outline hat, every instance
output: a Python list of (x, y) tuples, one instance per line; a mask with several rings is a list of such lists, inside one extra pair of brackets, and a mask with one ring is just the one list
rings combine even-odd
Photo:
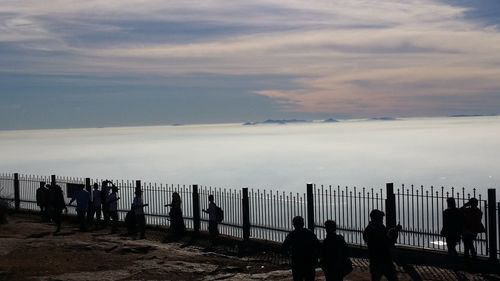
[(370, 217), (372, 220), (376, 219), (380, 219), (384, 217), (385, 215), (385, 213), (377, 209), (375, 209), (370, 212)]

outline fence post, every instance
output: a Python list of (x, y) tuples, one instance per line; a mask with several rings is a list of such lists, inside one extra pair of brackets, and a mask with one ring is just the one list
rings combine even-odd
[(56, 185), (56, 175), (51, 175), (51, 184), (52, 186)]
[[(497, 204), (498, 220), (498, 225), (500, 225), (500, 202), (498, 203)], [(500, 233), (498, 233), (498, 239), (497, 244), (498, 242), (497, 246), (500, 245)]]
[(200, 205), (198, 189), (198, 185), (194, 184), (192, 187), (192, 191), (193, 215), (193, 230), (196, 235), (200, 230), (200, 224), (201, 226), (200, 219)]
[(387, 196), (385, 204), (386, 212), (386, 224), (387, 228), (390, 228), (396, 226), (396, 208), (395, 203), (396, 203), (393, 183), (387, 183), (386, 186), (386, 194)]
[(306, 196), (307, 204), (307, 216), (308, 228), (312, 231), (314, 231), (315, 224), (314, 217), (315, 219), (314, 210), (314, 202), (313, 189), (313, 185), (314, 184), (311, 183), (307, 184), (307, 198)]
[(488, 227), (489, 254), (490, 260), (495, 261), (497, 260), (497, 236), (496, 203), (496, 189), (488, 189)]
[(19, 175), (18, 173), (14, 173), (14, 195), (15, 211), (18, 211), (20, 208), (20, 188)]
[(250, 220), (249, 203), (248, 188), (243, 188), (242, 191), (242, 200), (243, 230), (243, 240), (245, 241), (249, 241), (250, 237)]
[(136, 191), (140, 191), (142, 192), (141, 180), (136, 180), (135, 191), (138, 192)]

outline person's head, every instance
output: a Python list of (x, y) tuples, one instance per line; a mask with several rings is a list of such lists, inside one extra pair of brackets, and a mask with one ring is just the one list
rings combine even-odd
[(98, 190), (99, 186), (97, 183), (94, 183), (93, 186), (94, 190)]
[(385, 215), (385, 213), (377, 209), (375, 209), (370, 212), (370, 217), (371, 221), (375, 222), (376, 223), (383, 223), (383, 219)]
[(116, 193), (117, 191), (118, 193), (118, 187), (114, 185), (112, 187), (112, 192)]
[(455, 207), (456, 209), (456, 203), (454, 198), (450, 197), (451, 198), (447, 198), (447, 202), (448, 208), (454, 209)]
[(214, 202), (214, 196), (213, 195), (209, 195), (208, 198), (209, 202)]
[(473, 207), (477, 208), (478, 206), (478, 201), (477, 199), (473, 197), (474, 198), (469, 199), (469, 203), (471, 207)]
[(78, 185), (78, 190), (80, 190), (80, 191), (84, 190), (84, 185)]
[(179, 194), (178, 192), (174, 192), (172, 195), (172, 203), (175, 204), (179, 204), (181, 203), (181, 199)]
[(140, 197), (142, 197), (142, 190), (141, 190), (138, 188), (136, 188), (134, 194), (135, 192), (135, 196)]
[(304, 227), (304, 220), (301, 216), (298, 216), (294, 217), (292, 221), (293, 223), (293, 225), (296, 230), (303, 229)]
[(332, 220), (327, 220), (324, 225), (326, 230), (327, 234), (335, 234), (337, 229), (336, 222)]

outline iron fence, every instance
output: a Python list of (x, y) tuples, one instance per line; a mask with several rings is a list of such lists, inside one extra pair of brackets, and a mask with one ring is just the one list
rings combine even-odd
[[(265, 189), (229, 189), (207, 186), (151, 183), (123, 180), (111, 180), (119, 189), (118, 211), (120, 220), (124, 220), (126, 213), (130, 209), (136, 188), (141, 188), (143, 192), (143, 202), (150, 204), (145, 209), (146, 221), (149, 226), (169, 227), (169, 208), (164, 205), (171, 203), (173, 193), (178, 192), (182, 200), (182, 210), (186, 227), (193, 230), (208, 231), (208, 215), (201, 210), (208, 208), (208, 195), (213, 194), (217, 205), (224, 209), (224, 219), (219, 228), (220, 234), (241, 239), (255, 239), (282, 242), (288, 232), (292, 230), (292, 217), (299, 215), (305, 218), (306, 225), (315, 232), (319, 239), (324, 239), (326, 235), (323, 225), (326, 220), (336, 220), (339, 233), (343, 235), (348, 243), (356, 245), (364, 245), (362, 233), (369, 221), (370, 210), (377, 209), (387, 212), (387, 225), (399, 223), (403, 226), (397, 244), (438, 251), (445, 251), (446, 247), (440, 232), (442, 225), (442, 214), (446, 207), (446, 198), (454, 197), (459, 208), (472, 197), (478, 198), (480, 208), (483, 213), (483, 223), (486, 228), (486, 233), (480, 233), (475, 243), (479, 255), (494, 258), (498, 256), (497, 244), (499, 212), (494, 190), (489, 190), (489, 195), (494, 195), (486, 200), (473, 188), (470, 193), (465, 189), (406, 186), (402, 185), (394, 189), (391, 183), (384, 188), (344, 187), (329, 185), (308, 185), (305, 193), (282, 192)], [(96, 182), (100, 187), (103, 179), (96, 179), (54, 176), (25, 175), (2, 173), (0, 177), (0, 197), (16, 202), (15, 208), (37, 211), (36, 198), (36, 190), (41, 184), (54, 182), (61, 186), (66, 197), (68, 184), (83, 184), (89, 189)], [(75, 206), (68, 206), (68, 214), (76, 214)], [(463, 246), (459, 245), (459, 252), (463, 252)]]

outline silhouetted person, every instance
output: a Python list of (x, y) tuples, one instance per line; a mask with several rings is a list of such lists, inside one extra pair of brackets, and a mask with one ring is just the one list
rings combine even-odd
[(104, 226), (107, 226), (109, 222), (110, 218), (108, 209), (107, 200), (108, 202), (107, 198), (110, 194), (110, 186), (107, 184), (112, 184), (112, 182), (108, 180), (106, 180), (102, 182), (101, 187), (101, 195), (102, 209), (104, 220)]
[(293, 217), (294, 230), (287, 235), (282, 245), (282, 252), (285, 254), (291, 254), (291, 261), (293, 280), (296, 281), (311, 281), (315, 279), (315, 269), (318, 261), (319, 241), (314, 233), (308, 229), (304, 229), (304, 219), (299, 216)]
[(107, 196), (106, 203), (108, 210), (108, 214), (109, 216), (112, 221), (112, 226), (111, 233), (113, 234), (117, 232), (118, 220), (118, 211), (117, 207), (118, 203), (117, 203), (120, 198), (117, 195), (118, 189), (119, 188), (114, 185), (112, 187), (112, 192)]
[(172, 238), (175, 240), (179, 239), (185, 233), (186, 229), (184, 222), (183, 217), (181, 206), (181, 199), (179, 193), (175, 192), (172, 195), (172, 200), (170, 204), (165, 205), (165, 207), (170, 207), (169, 218), (170, 216), (170, 228), (169, 230), (172, 235)]
[(56, 225), (56, 229), (55, 233), (60, 232), (61, 224), (61, 217), (63, 208), (67, 213), (67, 208), (65, 202), (63, 192), (59, 185), (49, 185), (49, 194), (48, 207), (51, 218)]
[(50, 217), (48, 211), (48, 205), (49, 191), (46, 187), (44, 182), (40, 182), (40, 186), (36, 191), (36, 202), (40, 209), (41, 217), (42, 221), (46, 221), (50, 220)]
[(326, 281), (339, 281), (353, 270), (352, 263), (349, 258), (348, 246), (343, 236), (336, 233), (336, 229), (337, 227), (335, 221), (329, 220), (325, 222), (325, 227), (327, 235), (321, 246), (320, 255), (321, 266), (325, 274)]
[(87, 191), (83, 189), (83, 185), (78, 189), (80, 190), (75, 191), (72, 198), (69, 203), (70, 206), (75, 200), (77, 202), (76, 209), (79, 226), (80, 231), (86, 231), (86, 216), (88, 208), (90, 195)]
[(135, 216), (135, 221), (137, 225), (140, 235), (140, 239), (144, 239), (145, 237), (145, 224), (146, 224), (145, 220), (144, 207), (148, 206), (148, 204), (143, 204), (142, 192), (140, 189), (136, 189), (135, 194), (132, 205), (132, 209), (134, 210)]
[(86, 186), (85, 190), (87, 191), (89, 195), (87, 212), (86, 213), (86, 223), (87, 227), (90, 227), (92, 225), (93, 221), (94, 214), (93, 197), (92, 187), (89, 185), (90, 186)]
[(214, 201), (214, 196), (209, 194), (208, 198), (209, 202), (208, 209), (202, 211), (206, 213), (207, 213), (209, 217), (209, 224), (208, 228), (211, 239), (214, 241), (218, 238), (219, 234), (218, 225), (218, 221), (217, 216), (218, 208)]
[(462, 212), (456, 207), (456, 203), (454, 198), (448, 198), (447, 201), (448, 208), (443, 211), (443, 226), (441, 231), (441, 235), (445, 238), (449, 255), (451, 258), (453, 264), (455, 264), (458, 256), (457, 252), (456, 247), (459, 242), (463, 227), (463, 219)]
[(95, 227), (99, 226), (101, 218), (102, 212), (102, 206), (101, 208), (102, 202), (102, 197), (101, 192), (99, 189), (99, 185), (95, 182), (93, 186), (92, 199), (92, 207), (93, 205), (92, 212), (92, 220), (94, 217), (94, 213), (95, 215)]
[(482, 219), (482, 211), (478, 207), (478, 200), (475, 198), (471, 198), (468, 202), (461, 207), (462, 215), (463, 213), (463, 227), (462, 234), (464, 245), (464, 258), (467, 263), (471, 254), (473, 258), (476, 258), (477, 256), (476, 250), (474, 246), (474, 241), (477, 237), (477, 234), (485, 231), (484, 227), (481, 221)]
[(398, 234), (401, 229), (400, 225), (389, 230), (388, 231), (383, 223), (383, 219), (385, 215), (382, 211), (375, 209), (370, 212), (370, 222), (363, 232), (363, 238), (367, 245), (369, 256), (371, 280), (376, 281), (380, 280), (383, 275), (390, 281), (397, 280), (397, 276), (393, 262), (391, 252), (391, 248), (393, 248), (398, 236)]

